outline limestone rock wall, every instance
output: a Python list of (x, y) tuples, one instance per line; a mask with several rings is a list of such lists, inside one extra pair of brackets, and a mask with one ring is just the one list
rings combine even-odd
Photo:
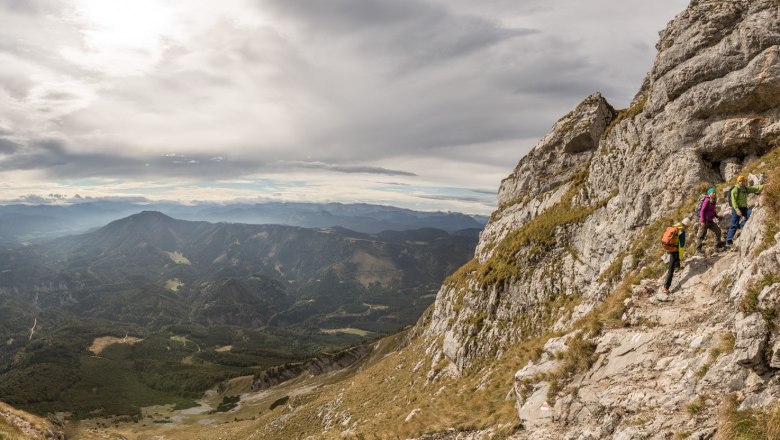
[[(551, 327), (563, 328), (576, 317), (585, 315), (610, 292), (601, 275), (619, 261), (623, 273), (635, 268), (633, 259), (623, 258), (644, 227), (669, 214), (691, 196), (701, 182), (715, 184), (734, 176), (745, 162), (780, 144), (780, 5), (774, 0), (728, 0), (724, 1), (694, 1), (661, 32), (656, 60), (629, 109), (617, 112), (598, 94), (592, 95), (554, 125), (552, 131), (537, 144), (501, 184), (498, 197), (500, 205), (480, 237), (475, 257), (478, 268), (441, 288), (425, 335), (431, 338), (431, 355), (444, 354), (461, 372), (481, 356), (499, 356), (509, 343)], [(485, 283), (496, 271), (510, 264), (517, 268), (497, 283)], [(533, 243), (506, 255), (507, 243), (520, 237)], [(554, 239), (537, 244), (533, 234), (544, 235), (553, 223)], [(575, 300), (579, 304), (573, 311), (566, 307)], [(582, 216), (566, 216), (581, 211)]]

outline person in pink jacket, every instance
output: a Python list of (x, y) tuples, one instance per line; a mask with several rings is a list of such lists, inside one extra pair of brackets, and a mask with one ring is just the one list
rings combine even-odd
[(715, 188), (710, 188), (707, 192), (707, 196), (703, 201), (699, 214), (700, 225), (697, 236), (696, 251), (700, 250), (701, 247), (708, 230), (710, 230), (715, 234), (716, 242), (716, 246), (721, 249), (725, 244), (722, 240), (722, 232), (715, 220), (719, 220), (719, 216), (717, 215), (716, 198), (716, 193)]

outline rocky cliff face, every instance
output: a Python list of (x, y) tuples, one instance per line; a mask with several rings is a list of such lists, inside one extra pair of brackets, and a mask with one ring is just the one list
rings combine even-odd
[[(502, 183), (498, 197), (500, 205), (481, 236), (474, 260), (449, 279), (440, 291), (426, 333), (430, 356), (449, 359), (453, 367), (430, 374), (461, 374), (485, 359), (500, 357), (509, 346), (535, 335), (558, 334), (541, 358), (530, 365), (520, 365), (515, 388), (520, 416), (533, 436), (541, 432), (548, 438), (644, 438), (673, 426), (693, 432), (701, 420), (679, 410), (696, 399), (713, 415), (711, 401), (735, 392), (744, 409), (767, 404), (780, 398), (777, 306), (780, 299), (780, 252), (764, 226), (780, 221), (773, 212), (759, 207), (738, 241), (739, 253), (713, 257), (696, 256), (678, 278), (683, 280), (673, 306), (648, 302), (663, 268), (657, 243), (661, 227), (690, 214), (694, 197), (708, 186), (725, 185), (750, 162), (754, 181), (765, 180), (760, 172), (772, 169), (780, 140), (780, 4), (775, 0), (694, 1), (660, 33), (657, 59), (628, 110), (615, 111), (599, 94), (592, 95), (554, 125), (550, 134), (543, 138)], [(631, 309), (618, 308), (616, 330), (585, 331), (582, 322), (605, 308), (604, 300), (621, 294)], [(570, 394), (562, 397), (564, 385), (548, 379), (561, 369), (571, 339), (591, 348), (581, 354), (590, 360), (567, 374)], [(733, 355), (708, 357), (722, 337), (735, 339)], [(629, 431), (630, 418), (644, 411), (653, 413)], [(715, 429), (714, 422), (706, 425), (699, 438), (707, 438)], [(743, 307), (749, 295), (757, 296), (757, 307)], [(630, 289), (629, 278), (641, 288)], [(755, 164), (760, 155), (769, 163)]]
[[(630, 108), (617, 113), (599, 94), (591, 96), (552, 127), (552, 132), (541, 140), (502, 183), (498, 197), (500, 204), (481, 236), (475, 260), (441, 289), (428, 335), (444, 334), (443, 353), (462, 370), (480, 356), (500, 354), (505, 345), (556, 324), (561, 328), (569, 317), (584, 315), (609, 293), (611, 285), (603, 279), (606, 270), (620, 261), (619, 273), (626, 274), (638, 265), (640, 255), (631, 255), (631, 246), (647, 227), (667, 216), (684, 203), (703, 182), (713, 185), (730, 178), (747, 162), (780, 143), (780, 20), (777, 1), (695, 1), (661, 33), (656, 61)], [(579, 303), (573, 310), (565, 304)]]

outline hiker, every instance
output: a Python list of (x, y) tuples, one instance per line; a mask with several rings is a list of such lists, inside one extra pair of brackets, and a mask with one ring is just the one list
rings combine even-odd
[(671, 285), (673, 276), (675, 269), (681, 267), (681, 263), (684, 258), (685, 241), (686, 237), (685, 230), (690, 224), (690, 220), (686, 218), (679, 222), (667, 228), (662, 239), (662, 243), (669, 257), (669, 264), (666, 279), (663, 290), (665, 294), (669, 294), (669, 289)]
[(716, 192), (715, 188), (709, 188), (707, 192), (707, 196), (703, 199), (700, 210), (699, 215), (700, 224), (697, 236), (696, 248), (694, 252), (698, 252), (702, 245), (708, 230), (711, 230), (715, 236), (717, 248), (721, 248), (725, 244), (722, 239), (722, 232), (716, 221), (720, 219), (717, 213), (716, 200)]
[(757, 193), (761, 191), (763, 185), (753, 186), (747, 186), (747, 181), (744, 175), (739, 175), (737, 179), (737, 184), (730, 191), (731, 220), (731, 225), (728, 231), (725, 244), (729, 246), (733, 245), (733, 239), (737, 229), (742, 229), (753, 211), (747, 207), (747, 195), (750, 193)]

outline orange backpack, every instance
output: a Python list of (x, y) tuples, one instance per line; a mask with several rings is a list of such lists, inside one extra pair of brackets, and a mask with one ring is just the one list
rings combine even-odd
[(672, 252), (678, 250), (679, 236), (679, 230), (676, 226), (671, 226), (666, 228), (662, 240), (662, 244), (666, 251)]

